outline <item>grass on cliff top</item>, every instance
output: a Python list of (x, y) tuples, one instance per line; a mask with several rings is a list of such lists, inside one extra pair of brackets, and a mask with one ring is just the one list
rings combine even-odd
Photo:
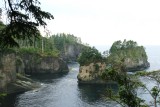
[(43, 53), (40, 49), (34, 48), (10, 48), (6, 49), (0, 50), (0, 52), (5, 53), (11, 53), (24, 54), (37, 54), (41, 56), (48, 56), (59, 57), (59, 53), (60, 54), (58, 50), (48, 51), (44, 51)]
[(23, 53), (26, 54), (38, 54), (42, 56), (48, 56), (59, 57), (59, 51), (57, 50), (49, 51), (45, 51), (43, 53), (40, 49), (32, 48), (20, 48), (19, 51), (22, 55)]

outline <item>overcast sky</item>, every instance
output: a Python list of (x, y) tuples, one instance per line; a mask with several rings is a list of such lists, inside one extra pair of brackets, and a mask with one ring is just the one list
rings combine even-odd
[(76, 36), (81, 37), (82, 41), (85, 42), (89, 43), (91, 45), (110, 45), (116, 40), (131, 39), (137, 41), (139, 44), (144, 45), (160, 45), (160, 0), (41, 0), (43, 8), (44, 9), (50, 12), (54, 15), (55, 19), (51, 21), (49, 21), (48, 26), (49, 30), (51, 30), (53, 34), (62, 32), (74, 34)]
[(127, 39), (127, 40), (131, 39), (136, 41), (141, 45), (160, 45), (160, 0), (40, 0), (42, 4), (41, 3), (42, 9), (43, 9), (53, 14), (55, 18), (54, 20), (48, 21), (48, 29), (53, 33), (51, 34), (62, 33), (68, 33), (73, 34), (78, 37), (81, 37), (82, 41), (91, 45), (91, 46), (96, 45), (111, 45), (114, 41), (119, 40)]

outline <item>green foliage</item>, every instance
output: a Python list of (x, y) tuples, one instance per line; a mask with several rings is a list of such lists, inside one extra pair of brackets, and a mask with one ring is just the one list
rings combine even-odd
[(38, 53), (42, 52), (38, 49), (34, 48), (22, 48), (18, 49), (18, 53), (19, 52), (22, 54), (26, 54), (24, 53), (28, 54), (26, 53), (31, 54)]
[(154, 86), (151, 90), (151, 95), (155, 98), (157, 98), (159, 94), (160, 90), (157, 86)]
[(98, 64), (94, 64), (95, 70), (95, 71), (99, 71), (99, 65)]
[(5, 93), (0, 93), (0, 107), (1, 105), (1, 104), (5, 96), (7, 96), (7, 94)]
[(54, 43), (54, 44), (56, 48), (60, 51), (64, 51), (63, 52), (65, 51), (65, 46), (68, 45), (72, 45), (70, 44), (74, 45), (81, 44), (81, 39), (77, 37), (73, 36), (75, 35), (69, 34), (59, 33), (61, 34), (52, 35), (49, 39), (55, 42)]
[(114, 42), (110, 49), (109, 53), (110, 52), (109, 58), (108, 56), (107, 59), (107, 63), (109, 64), (113, 64), (119, 62), (121, 62), (123, 60), (129, 59), (134, 62), (139, 62), (139, 60), (146, 61), (147, 63), (147, 55), (143, 46), (138, 46), (136, 42), (130, 40), (128, 41), (124, 40), (123, 42), (119, 41)]
[(135, 47), (137, 47), (137, 43), (131, 40), (127, 41), (126, 42), (126, 38), (123, 42), (119, 40), (119, 41), (114, 42), (111, 47), (109, 52), (111, 53), (109, 54), (114, 53), (120, 50), (131, 49)]
[(81, 41), (80, 38), (78, 38), (72, 35), (68, 34), (65, 34), (64, 33), (60, 34), (54, 35), (50, 37), (42, 37), (38, 39), (33, 37), (34, 38), (30, 38), (34, 40), (35, 41), (31, 42), (30, 41), (29, 39), (21, 40), (16, 40), (20, 47), (20, 51), (28, 53), (40, 53), (44, 55), (50, 55), (58, 57), (60, 54), (65, 52), (67, 44), (68, 45), (81, 45)]
[(0, 33), (4, 27), (5, 29), (5, 27), (4, 23), (0, 21)]
[(17, 42), (16, 43), (16, 39), (21, 40), (30, 39), (28, 40), (33, 41), (31, 38), (35, 37), (36, 38), (40, 37), (40, 33), (37, 27), (39, 26), (43, 26), (45, 27), (47, 25), (45, 21), (45, 19), (53, 19), (54, 17), (49, 13), (42, 10), (41, 9), (39, 5), (40, 5), (40, 2), (37, 0), (20, 0), (16, 1), (12, 0), (4, 0), (4, 1), (6, 5), (6, 13), (8, 17), (9, 22), (10, 23), (6, 25), (5, 28), (1, 29), (0, 36), (0, 44), (1, 48), (8, 47), (19, 46)]
[(136, 75), (141, 77), (145, 77), (149, 79), (150, 80), (154, 81), (155, 83), (155, 84), (152, 88), (150, 87), (148, 88), (145, 83), (144, 85), (143, 83), (142, 87), (150, 94), (153, 99), (153, 103), (154, 107), (157, 107), (157, 104), (160, 104), (160, 98), (159, 100), (160, 96), (159, 98), (160, 94), (160, 86), (159, 88), (160, 84), (160, 71), (159, 70), (157, 71), (148, 72), (142, 71), (135, 74)]
[[(117, 94), (115, 95), (116, 94), (111, 94), (108, 96), (106, 96), (115, 101), (124, 107), (148, 107), (144, 102), (144, 100), (143, 100), (137, 96), (137, 94), (136, 89), (141, 86), (141, 83), (136, 76), (129, 75), (124, 72), (125, 73), (119, 72), (117, 72), (117, 68), (111, 67), (109, 67), (105, 70), (107, 71), (103, 73), (103, 77), (104, 79), (108, 79), (108, 78), (112, 80), (117, 82), (119, 87), (119, 90)], [(120, 66), (119, 66), (119, 68), (124, 68)], [(107, 92), (109, 92), (108, 90)]]
[[(137, 94), (137, 88), (141, 87), (143, 89), (149, 93), (151, 95), (153, 99), (153, 103), (152, 103), (154, 107), (157, 107), (158, 103), (160, 103), (158, 97), (159, 99), (160, 91), (160, 87), (159, 89), (160, 83), (160, 71), (147, 72), (145, 71), (138, 72), (134, 74), (130, 75), (125, 72), (122, 72), (124, 67), (123, 62), (120, 62), (122, 63), (112, 65), (107, 67), (106, 72), (103, 73), (102, 78), (106, 80), (107, 79), (112, 80), (117, 82), (119, 86), (119, 90), (117, 94), (113, 94), (112, 90), (107, 90), (107, 92), (106, 97), (107, 97), (115, 101), (124, 107), (150, 107), (146, 104), (145, 103), (145, 98), (144, 100), (138, 97)], [(149, 79), (149, 80), (153, 80), (155, 82), (155, 86), (153, 86), (150, 90), (150, 87), (147, 87), (146, 84), (142, 83), (139, 79), (141, 77), (145, 77)]]
[(78, 61), (81, 66), (91, 64), (89, 63), (99, 62), (97, 61), (102, 61), (102, 57), (100, 52), (98, 52), (98, 50), (96, 48), (92, 47), (93, 48), (89, 47), (85, 49), (80, 55), (78, 59)]
[[(81, 42), (80, 38), (78, 38), (72, 35), (68, 34), (65, 34), (64, 33), (60, 34), (54, 35), (50, 37), (44, 37), (36, 38), (34, 37), (28, 38), (24, 40), (15, 39), (19, 46), (19, 48), (13, 48), (3, 49), (9, 51), (9, 50), (13, 50), (22, 54), (25, 53), (34, 54), (47, 55), (57, 57), (61, 56), (59, 55), (65, 52), (67, 44), (68, 45), (76, 45), (74, 46), (80, 45), (80, 46), (82, 45)], [(31, 38), (34, 41), (30, 41)], [(60, 35), (62, 36), (59, 36)]]
[(44, 56), (50, 56), (59, 57), (59, 51), (57, 50), (47, 50), (44, 52), (41, 51), (41, 49), (35, 48), (31, 48), (33, 47), (29, 48), (19, 48), (17, 52), (19, 52), (21, 54), (38, 54)]

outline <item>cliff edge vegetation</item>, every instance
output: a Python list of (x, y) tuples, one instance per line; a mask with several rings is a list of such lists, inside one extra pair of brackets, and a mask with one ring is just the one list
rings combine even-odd
[(119, 40), (113, 43), (110, 49), (107, 57), (103, 57), (99, 51), (95, 48), (93, 47), (94, 48), (89, 47), (81, 53), (78, 59), (78, 61), (80, 64), (80, 68), (78, 76), (77, 76), (79, 84), (80, 83), (106, 83), (109, 81), (111, 82), (112, 80), (108, 78), (104, 80), (101, 78), (103, 78), (103, 74), (106, 70), (110, 68), (114, 68), (117, 72), (121, 73), (125, 73), (129, 71), (138, 71), (143, 70), (149, 67), (149, 64), (146, 52), (145, 53), (145, 48), (142, 46), (137, 46), (139, 45), (135, 42), (131, 40), (128, 41), (124, 40), (123, 42)]
[(142, 46), (138, 46), (137, 42), (130, 40), (126, 41), (125, 39), (123, 42), (119, 40), (120, 41), (115, 41), (112, 45), (109, 51), (109, 56), (107, 58), (107, 62), (106, 60), (107, 65), (112, 65), (123, 62), (125, 69), (125, 71), (134, 71), (143, 70), (149, 67), (150, 64), (149, 64), (147, 55), (145, 51), (145, 48)]
[(89, 47), (85, 49), (80, 55), (78, 59), (79, 64), (80, 62), (80, 67), (78, 76), (77, 76), (79, 84), (80, 83), (94, 83), (92, 84), (99, 83), (104, 83), (106, 82), (102, 80), (101, 76), (105, 70), (106, 66), (106, 65), (103, 58), (101, 54), (96, 48), (92, 47)]

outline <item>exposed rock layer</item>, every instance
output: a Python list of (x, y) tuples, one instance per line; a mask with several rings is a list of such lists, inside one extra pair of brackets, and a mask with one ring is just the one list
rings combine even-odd
[(79, 44), (74, 44), (76, 45), (70, 44), (66, 44), (68, 45), (65, 45), (64, 51), (65, 52), (61, 53), (61, 57), (66, 61), (77, 61), (77, 59), (80, 53), (82, 52), (83, 48), (87, 47), (86, 46)]
[(50, 56), (43, 56), (32, 54), (34, 55), (30, 54), (24, 54), (23, 56), (22, 54), (22, 59), (25, 67), (24, 70), (25, 68), (25, 73), (29, 74), (40, 73), (53, 73), (66, 72), (70, 71), (68, 69), (67, 63), (64, 61), (62, 59)]
[[(0, 52), (0, 92), (4, 92), (10, 93), (18, 91), (18, 92), (23, 91), (29, 90), (37, 87), (39, 85), (35, 85), (38, 84), (31, 80), (26, 78), (27, 77), (23, 77), (23, 75), (25, 76), (26, 73), (30, 74), (37, 73), (52, 73), (67, 72), (69, 71), (68, 68), (67, 64), (61, 59), (53, 57), (36, 55), (34, 54), (17, 54), (14, 52)], [(22, 76), (17, 76), (17, 75), (21, 75)]]
[(101, 83), (102, 84), (107, 83), (105, 81), (101, 79), (101, 76), (104, 71), (105, 71), (106, 65), (107, 64), (99, 62), (97, 63), (91, 63), (88, 65), (84, 66), (80, 66), (80, 68), (78, 76), (77, 76), (79, 84), (80, 83), (96, 83), (100, 84)]

